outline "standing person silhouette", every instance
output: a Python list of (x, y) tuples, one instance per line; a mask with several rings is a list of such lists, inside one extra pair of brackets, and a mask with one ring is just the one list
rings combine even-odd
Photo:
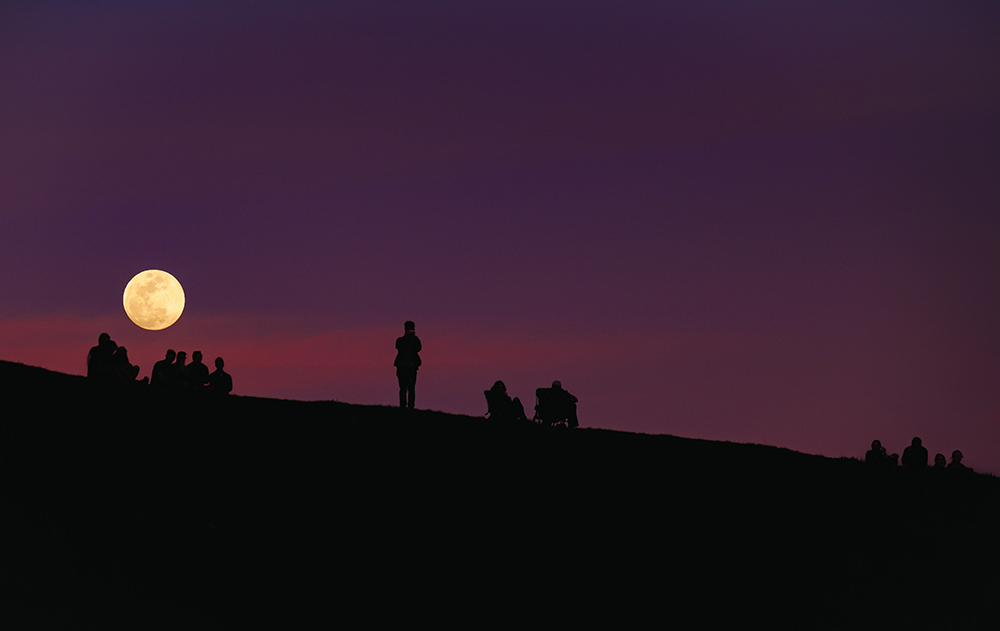
[(421, 364), (419, 353), (422, 349), (421, 342), (415, 334), (415, 323), (407, 320), (404, 324), (404, 335), (396, 339), (395, 346), (397, 353), (394, 363), (399, 385), (399, 404), (401, 408), (414, 409), (415, 386), (417, 371)]

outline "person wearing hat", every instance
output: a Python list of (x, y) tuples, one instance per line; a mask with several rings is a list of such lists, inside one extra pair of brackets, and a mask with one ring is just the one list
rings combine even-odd
[(951, 458), (952, 458), (951, 462), (947, 466), (947, 470), (969, 472), (973, 470), (962, 463), (963, 455), (960, 450), (955, 450), (952, 454)]

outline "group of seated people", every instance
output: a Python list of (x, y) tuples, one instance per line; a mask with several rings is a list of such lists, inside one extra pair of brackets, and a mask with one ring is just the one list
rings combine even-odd
[[(128, 350), (123, 346), (118, 346), (110, 337), (109, 333), (101, 333), (97, 345), (91, 348), (87, 357), (87, 377), (99, 381), (110, 383), (132, 383), (137, 382), (139, 367), (131, 364), (128, 358)], [(148, 383), (148, 378), (144, 378), (140, 383)]]
[[(570, 428), (578, 427), (576, 407), (578, 399), (562, 388), (559, 380), (553, 382), (550, 388), (536, 388), (535, 416), (530, 420), (547, 425), (564, 425)], [(484, 391), (488, 406), (487, 416), (492, 419), (507, 421), (528, 421), (522, 402), (516, 397), (510, 398), (503, 381), (497, 380), (491, 389)]]
[(186, 352), (180, 351), (168, 350), (164, 359), (154, 364), (151, 376), (138, 380), (139, 367), (131, 364), (125, 347), (117, 345), (107, 333), (100, 333), (97, 346), (91, 348), (87, 358), (87, 376), (92, 379), (108, 383), (133, 384), (140, 384), (167, 390), (181, 390), (210, 392), (218, 394), (229, 394), (233, 388), (233, 383), (230, 375), (224, 371), (224, 360), (219, 356), (215, 361), (216, 370), (210, 373), (207, 366), (203, 363), (201, 351), (194, 351), (191, 363), (186, 363)]
[(232, 377), (224, 371), (224, 360), (220, 356), (215, 359), (216, 370), (210, 374), (207, 366), (202, 362), (202, 352), (197, 350), (192, 353), (192, 363), (186, 363), (187, 355), (185, 351), (176, 351), (168, 349), (164, 359), (159, 361), (154, 364), (150, 381), (151, 387), (173, 390), (200, 391), (222, 394), (229, 394), (233, 388)]
[[(892, 470), (901, 464), (904, 469), (911, 470), (920, 470), (928, 468), (928, 450), (923, 446), (920, 437), (913, 437), (911, 445), (904, 449), (901, 460), (898, 454), (888, 454), (886, 449), (879, 440), (874, 440), (871, 445), (871, 449), (866, 452), (865, 461), (868, 466), (875, 470)], [(971, 468), (962, 463), (963, 455), (961, 451), (955, 450), (952, 454), (951, 462), (947, 463), (944, 455), (940, 453), (936, 454), (931, 469), (972, 472)]]

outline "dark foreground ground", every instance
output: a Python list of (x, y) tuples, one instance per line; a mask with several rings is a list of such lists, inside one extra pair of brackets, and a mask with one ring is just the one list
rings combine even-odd
[(302, 402), (239, 397), (216, 400), (101, 389), (81, 378), (0, 361), (0, 627), (53, 629), (129, 627), (145, 629), (282, 628), (382, 621), (455, 625), (605, 623), (620, 627), (638, 621), (680, 628), (708, 628), (722, 622), (785, 628), (998, 628), (1000, 605), (1000, 481), (990, 476), (870, 475), (859, 461), (816, 457), (777, 448), (595, 430), (549, 430), (535, 426), (504, 427), (479, 418), (327, 402)]

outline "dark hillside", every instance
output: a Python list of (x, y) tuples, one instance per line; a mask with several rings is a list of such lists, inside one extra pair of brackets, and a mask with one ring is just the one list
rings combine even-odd
[(272, 628), (318, 617), (324, 623), (395, 618), (461, 623), (513, 619), (643, 619), (703, 628), (732, 617), (788, 628), (994, 628), (1000, 613), (1000, 482), (991, 476), (871, 475), (859, 461), (806, 455), (778, 448), (596, 430), (549, 430), (536, 426), (503, 426), (478, 418), (386, 407), (234, 397), (211, 399), (99, 388), (85, 379), (1, 361), (2, 417), (0, 428), (0, 618), (31, 628), (62, 628), (125, 621), (138, 628)]

